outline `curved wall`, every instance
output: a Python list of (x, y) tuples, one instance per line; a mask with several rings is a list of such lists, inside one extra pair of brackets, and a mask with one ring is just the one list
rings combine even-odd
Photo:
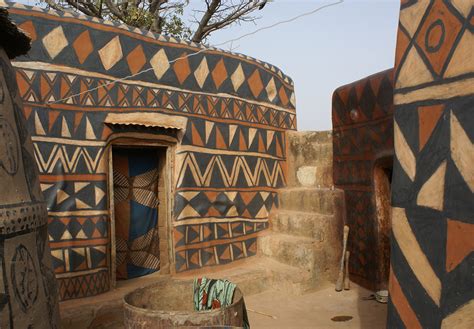
[[(243, 55), (229, 53), (167, 38), (105, 21), (9, 3), (11, 18), (32, 36), (33, 42), (29, 55), (18, 59), (15, 63), (20, 92), (25, 104), (24, 115), (32, 134), (43, 191), (49, 205), (49, 236), (62, 300), (90, 296), (110, 289), (110, 212), (107, 200), (107, 177), (108, 169), (107, 144), (116, 132), (103, 122), (108, 113), (157, 113), (188, 118), (185, 133), (176, 150), (175, 189), (172, 231), (175, 271), (182, 271), (226, 263), (255, 254), (257, 233), (267, 227), (268, 214), (273, 207), (278, 205), (277, 189), (285, 185), (286, 157), (285, 130), (296, 129), (293, 82), (275, 67)], [(111, 83), (114, 79), (132, 76), (128, 79)]]
[(346, 206), (346, 223), (350, 228), (348, 243), (348, 249), (351, 253), (350, 266), (351, 279), (370, 289), (377, 289), (388, 280), (388, 274), (383, 267), (384, 261), (380, 260), (386, 257), (380, 255), (387, 246), (383, 246), (382, 240), (387, 240), (385, 229), (378, 222), (376, 198), (377, 193), (374, 170), (378, 163), (388, 158), (390, 163), (393, 149), (393, 70), (389, 69), (336, 89), (333, 95), (332, 108), (333, 136), (333, 177), (335, 186), (344, 190)]
[(47, 242), (47, 213), (46, 204), (42, 197), (33, 152), (33, 148), (30, 137), (21, 114), (22, 104), (10, 59), (27, 52), (29, 48), (29, 39), (12, 24), (5, 9), (0, 8), (0, 157), (0, 328), (24, 328), (57, 329), (59, 325), (59, 315), (57, 291), (57, 285), (51, 265), (51, 255)]
[(394, 134), (395, 154), (392, 191), (392, 222), (390, 290), (387, 328), (474, 328), (474, 181), (474, 59), (473, 55), (474, 41), (473, 1), (401, 1), (394, 73)]

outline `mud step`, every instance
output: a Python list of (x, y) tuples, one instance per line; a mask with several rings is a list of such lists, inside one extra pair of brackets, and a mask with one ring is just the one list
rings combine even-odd
[(334, 235), (333, 233), (336, 227), (335, 216), (315, 213), (309, 213), (297, 211), (279, 210), (270, 215), (271, 228), (274, 232), (297, 236), (311, 238), (319, 242), (323, 242), (327, 240), (334, 239)]
[(238, 285), (245, 296), (256, 294), (269, 290), (275, 290), (296, 293), (301, 293), (306, 291), (311, 281), (311, 275), (307, 270), (286, 264), (260, 254), (259, 255), (240, 260), (235, 264), (230, 264), (222, 266), (223, 268), (210, 267), (201, 269), (198, 274), (189, 274), (185, 272), (176, 275), (175, 278), (185, 280), (192, 280), (197, 275), (212, 278), (226, 279)]
[(258, 249), (261, 255), (272, 258), (282, 263), (310, 271), (312, 271), (317, 263), (325, 263), (326, 260), (318, 259), (321, 253), (318, 252), (318, 243), (313, 239), (305, 237), (297, 237), (292, 235), (272, 233), (268, 235), (260, 237), (258, 243)]
[(331, 215), (339, 212), (343, 206), (343, 191), (337, 189), (323, 188), (286, 188), (279, 191), (279, 210), (286, 210), (306, 212)]

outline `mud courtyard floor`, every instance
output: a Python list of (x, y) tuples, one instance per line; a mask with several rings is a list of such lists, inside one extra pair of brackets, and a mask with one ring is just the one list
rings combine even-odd
[[(248, 312), (251, 328), (316, 328), (327, 329), (334, 328), (373, 329), (385, 328), (387, 309), (386, 304), (381, 304), (373, 300), (362, 300), (362, 297), (371, 296), (371, 292), (352, 283), (351, 290), (339, 292), (335, 291), (333, 286), (328, 286), (320, 290), (302, 295), (294, 296), (279, 292), (269, 291), (245, 297), (245, 302), (248, 309), (276, 316), (276, 319), (250, 311)], [(330, 319), (338, 316), (351, 316), (352, 319), (342, 322), (335, 322)]]
[[(265, 328), (306, 328), (325, 329), (340, 328), (363, 329), (380, 329), (385, 328), (387, 309), (386, 304), (380, 304), (373, 300), (362, 300), (363, 297), (371, 296), (371, 292), (352, 283), (350, 291), (335, 292), (334, 286), (328, 284), (320, 290), (302, 295), (293, 295), (278, 291), (268, 291), (244, 297), (252, 329)], [(85, 314), (81, 314), (83, 310), (79, 307), (74, 310), (76, 321), (76, 325), (63, 323), (63, 328), (74, 329), (96, 328), (101, 329), (124, 329), (121, 305), (115, 305), (114, 311), (99, 315), (91, 325), (77, 325)], [(335, 317), (353, 317), (349, 320), (338, 322), (331, 319)], [(265, 313), (266, 315), (259, 314), (255, 312)], [(269, 316), (277, 317), (275, 319)]]
[[(210, 268), (207, 273), (200, 273), (200, 276), (219, 278), (225, 278), (237, 284), (244, 293), (244, 297), (249, 317), (251, 328), (319, 328), (330, 329), (335, 328), (374, 329), (385, 328), (387, 308), (386, 304), (380, 304), (373, 300), (363, 300), (364, 297), (371, 296), (371, 292), (353, 283), (349, 291), (335, 292), (333, 283), (320, 283), (316, 289), (301, 294), (295, 281), (299, 281), (302, 272), (268, 259), (255, 257), (244, 261), (217, 269)], [(117, 287), (109, 292), (97, 296), (61, 302), (60, 307), (62, 327), (69, 329), (123, 329), (123, 296), (137, 288), (146, 286), (162, 281), (172, 280), (169, 275), (162, 275), (156, 273), (144, 277), (118, 282)], [(187, 281), (191, 290), (195, 273), (183, 273), (173, 278)], [(330, 320), (335, 317), (345, 318), (349, 320), (342, 322)], [(186, 301), (192, 306), (192, 300)]]

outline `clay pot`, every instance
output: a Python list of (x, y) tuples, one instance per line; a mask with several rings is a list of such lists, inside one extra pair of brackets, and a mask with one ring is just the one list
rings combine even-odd
[(193, 283), (176, 280), (166, 280), (147, 287), (138, 289), (130, 293), (124, 297), (124, 324), (126, 329), (165, 328), (191, 328), (210, 327), (214, 328), (221, 327), (232, 328), (236, 327), (239, 328), (243, 326), (243, 319), (244, 305), (243, 296), (238, 287), (234, 293), (233, 302), (230, 306), (212, 310), (196, 312), (193, 308)]

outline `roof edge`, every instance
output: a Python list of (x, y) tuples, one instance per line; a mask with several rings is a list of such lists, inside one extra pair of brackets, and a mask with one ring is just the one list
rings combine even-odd
[(12, 59), (18, 56), (26, 54), (30, 50), (31, 46), (31, 39), (9, 19), (7, 9), (0, 7), (0, 46), (4, 48), (9, 58)]

